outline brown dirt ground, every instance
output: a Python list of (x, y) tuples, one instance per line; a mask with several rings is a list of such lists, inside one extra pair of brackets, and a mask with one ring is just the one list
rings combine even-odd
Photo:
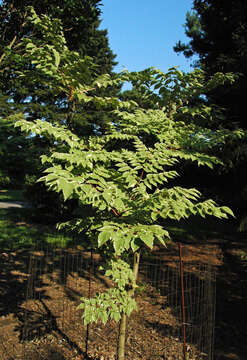
[[(0, 360), (15, 360), (19, 359), (32, 360), (44, 359), (59, 360), (78, 359), (115, 360), (118, 326), (113, 322), (105, 324), (90, 325), (89, 331), (82, 325), (81, 314), (76, 308), (81, 296), (87, 296), (89, 280), (91, 276), (91, 296), (111, 285), (100, 272), (90, 270), (90, 253), (84, 253), (83, 258), (76, 256), (77, 250), (69, 250), (71, 255), (63, 258), (58, 253), (45, 260), (42, 252), (33, 252), (31, 257), (27, 250), (0, 254)], [(183, 249), (184, 272), (200, 279), (200, 275), (196, 264), (208, 264), (209, 259), (217, 275), (216, 316), (214, 360), (247, 360), (247, 345), (246, 341), (247, 329), (245, 312), (247, 303), (246, 289), (247, 273), (237, 255), (240, 244), (220, 239), (212, 239), (202, 243), (186, 244)], [(158, 291), (150, 276), (149, 283), (140, 270), (140, 289), (137, 293), (137, 300), (139, 311), (134, 313), (129, 320), (129, 326), (126, 350), (126, 359), (141, 360), (154, 359), (183, 360), (182, 343), (180, 338), (181, 328), (176, 312), (180, 308), (174, 299), (171, 307), (164, 291)], [(171, 244), (168, 250), (153, 249), (157, 264), (166, 262), (172, 276), (179, 261), (177, 244)], [(192, 342), (185, 344), (189, 360), (204, 360), (203, 354), (199, 354), (197, 347)], [(99, 259), (95, 254), (93, 261), (96, 266)], [(79, 266), (80, 271), (75, 271), (83, 259), (83, 265)], [(144, 274), (148, 273), (148, 259)], [(240, 245), (247, 250), (246, 242)]]

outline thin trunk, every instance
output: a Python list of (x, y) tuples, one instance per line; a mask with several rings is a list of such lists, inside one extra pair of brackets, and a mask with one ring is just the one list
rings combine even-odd
[(118, 352), (117, 356), (118, 360), (124, 360), (125, 358), (125, 345), (126, 331), (127, 315), (123, 313), (122, 313), (120, 322), (119, 331), (118, 348)]
[[(126, 335), (127, 319), (127, 315), (122, 313), (120, 321), (119, 331), (118, 348), (117, 359), (120, 360), (124, 360), (125, 358), (125, 345)], [(132, 288), (129, 292), (131, 296), (134, 296), (138, 274), (140, 257), (140, 253), (135, 251), (134, 256), (134, 262), (133, 267), (134, 279), (132, 284)]]
[(140, 257), (140, 252), (135, 252), (134, 254), (134, 258), (133, 271), (134, 275), (133, 286), (132, 284), (133, 289), (131, 291), (131, 295), (134, 296), (135, 288), (136, 288), (136, 284), (138, 276), (139, 267)]

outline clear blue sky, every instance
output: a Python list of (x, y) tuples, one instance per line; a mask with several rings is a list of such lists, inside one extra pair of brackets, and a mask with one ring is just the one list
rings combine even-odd
[(182, 54), (178, 55), (173, 51), (173, 47), (178, 40), (186, 42), (189, 40), (184, 33), (184, 27), (186, 12), (192, 10), (193, 0), (102, 0), (101, 14), (102, 22), (100, 28), (108, 30), (109, 43), (112, 50), (117, 56), (118, 64), (114, 71), (120, 71), (126, 68), (130, 71), (138, 71), (153, 66), (165, 72), (169, 68), (173, 66), (178, 66), (182, 70), (188, 72), (192, 70), (190, 66), (191, 60), (187, 60)]

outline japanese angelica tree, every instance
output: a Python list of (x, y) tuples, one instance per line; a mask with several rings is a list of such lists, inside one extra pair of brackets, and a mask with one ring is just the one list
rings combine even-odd
[[(187, 120), (189, 110), (187, 106), (191, 97), (202, 96), (205, 86), (202, 71), (185, 74), (174, 68), (165, 73), (152, 68), (138, 73), (120, 72), (118, 79), (113, 79), (107, 74), (99, 77), (89, 85), (83, 81), (87, 71), (81, 72), (91, 65), (89, 60), (85, 61), (76, 52), (70, 53), (61, 38), (58, 47), (54, 36), (54, 45), (44, 47), (26, 40), (26, 52), (32, 55), (35, 62), (39, 62), (39, 70), (54, 78), (48, 85), (50, 89), (58, 87), (83, 108), (84, 104), (90, 104), (104, 111), (104, 116), (109, 116), (107, 131), (100, 133), (96, 130), (91, 136), (79, 137), (72, 131), (57, 123), (53, 125), (38, 119), (26, 122), (24, 114), (15, 124), (23, 131), (53, 139), (53, 151), (40, 157), (45, 168), (44, 176), (38, 179), (55, 192), (62, 193), (64, 200), (76, 198), (78, 205), (74, 211), (73, 220), (58, 225), (59, 229), (67, 228), (81, 234), (81, 243), (100, 251), (105, 259), (105, 275), (111, 277), (116, 285), (92, 298), (82, 298), (79, 307), (83, 312), (84, 324), (100, 321), (105, 323), (109, 320), (120, 321), (120, 334), (118, 348), (118, 360), (124, 360), (126, 319), (137, 307), (134, 296), (141, 250), (150, 249), (157, 243), (164, 247), (171, 238), (166, 228), (166, 220), (171, 219), (179, 220), (195, 215), (225, 218), (233, 214), (229, 208), (219, 206), (211, 199), (205, 200), (197, 189), (173, 185), (173, 179), (179, 176), (178, 170), (180, 161), (194, 162), (201, 166), (212, 167), (219, 162), (217, 158), (207, 154), (210, 148), (223, 143), (230, 137), (242, 137), (242, 132), (212, 131), (194, 124), (189, 124)], [(125, 81), (133, 82), (141, 101), (123, 101), (116, 97), (93, 96), (91, 91), (122, 83)], [(202, 117), (207, 115), (204, 108), (196, 110)], [(218, 76), (211, 79), (211, 83), (222, 81), (222, 77)], [(152, 106), (141, 107), (143, 102)], [(133, 260), (133, 270), (131, 266), (131, 256)], [(72, 95), (70, 90), (73, 85)]]

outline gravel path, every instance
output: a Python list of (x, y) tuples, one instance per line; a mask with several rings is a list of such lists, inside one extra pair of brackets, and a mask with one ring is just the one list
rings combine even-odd
[(4, 209), (17, 208), (25, 208), (29, 207), (27, 203), (23, 202), (15, 201), (10, 201), (6, 202), (0, 202), (0, 208)]

